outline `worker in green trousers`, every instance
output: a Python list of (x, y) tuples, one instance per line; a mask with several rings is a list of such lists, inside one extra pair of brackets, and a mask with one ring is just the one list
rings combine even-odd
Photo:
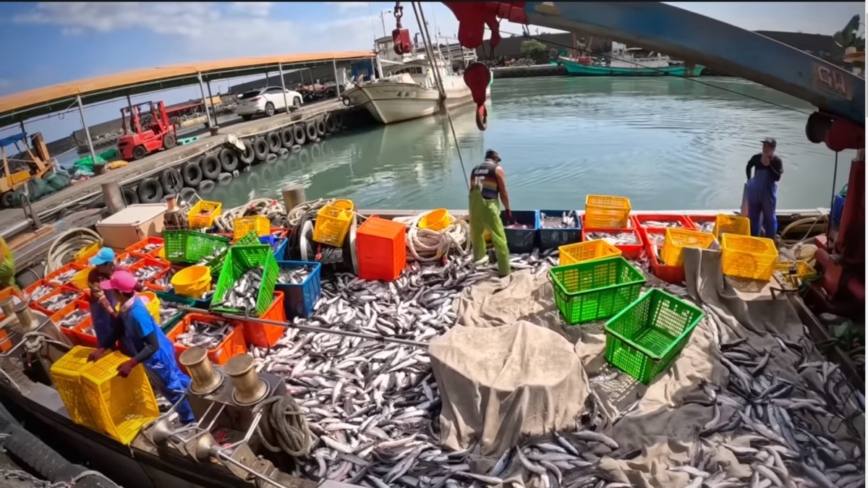
[(486, 247), (484, 239), (484, 231), (489, 231), (495, 251), (499, 272), (502, 277), (510, 274), (511, 269), (506, 237), (500, 215), (500, 200), (504, 205), (508, 221), (513, 222), (505, 180), (505, 172), (500, 165), (501, 159), (495, 150), (487, 150), (484, 162), (471, 171), (471, 186), (469, 198), (470, 226), (471, 241), (475, 260), (478, 264), (484, 264), (487, 260)]
[(5, 240), (0, 236), (0, 289), (8, 287), (12, 287), (17, 290), (19, 290), (15, 283), (15, 268), (14, 257)]

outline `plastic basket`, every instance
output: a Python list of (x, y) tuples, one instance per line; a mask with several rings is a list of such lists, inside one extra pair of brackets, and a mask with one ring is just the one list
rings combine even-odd
[(92, 266), (79, 270), (70, 282), (71, 285), (81, 290), (85, 291), (89, 290), (89, 285), (88, 280), (90, 272), (96, 267)]
[[(286, 327), (277, 325), (265, 324), (244, 320), (242, 329), (244, 338), (248, 344), (264, 348), (273, 347), (286, 331)], [(285, 294), (281, 291), (275, 291), (272, 303), (268, 310), (259, 318), (279, 322), (286, 322), (285, 303)]]
[(212, 279), (210, 270), (207, 266), (195, 265), (183, 269), (177, 272), (171, 280), (171, 284), (175, 292), (179, 295), (195, 299), (200, 299), (210, 288)]
[[(27, 297), (31, 297), (34, 291), (38, 290), (42, 285), (47, 286), (53, 290), (47, 294), (40, 297), (40, 300), (48, 296), (54, 292), (59, 287), (55, 284), (51, 283), (46, 279), (42, 279), (38, 280), (25, 288), (24, 293)], [(34, 309), (34, 302), (32, 299), (30, 302), (30, 307)]]
[(191, 229), (207, 229), (212, 227), (216, 218), (220, 216), (222, 212), (222, 203), (203, 200), (199, 200), (191, 209), (188, 213), (188, 224)]
[(628, 198), (615, 196), (593, 195), (587, 195), (586, 199), (585, 214), (585, 226), (596, 228), (620, 228), (627, 227), (631, 209), (631, 204)]
[(346, 235), (354, 218), (354, 211), (328, 205), (321, 208), (317, 213), (314, 229), (313, 240), (316, 242), (332, 246), (338, 247), (342, 246)]
[(716, 224), (716, 216), (712, 215), (690, 215), (692, 216), (687, 216), (688, 220), (692, 223), (696, 230), (703, 232), (710, 233), (714, 234), (714, 228)]
[(556, 303), (562, 315), (569, 325), (584, 323), (608, 318), (613, 316), (635, 300), (646, 280), (642, 274), (621, 257), (614, 257), (555, 267), (548, 272), (554, 291)]
[(633, 234), (636, 239), (636, 244), (611, 244), (621, 251), (623, 257), (629, 259), (635, 259), (639, 258), (643, 250), (643, 243), (642, 236), (638, 230), (634, 228), (594, 228), (586, 227), (582, 229), (582, 242), (592, 242), (595, 240), (604, 240), (602, 239), (591, 239), (591, 233), (598, 233), (600, 232), (614, 234), (626, 233)]
[(659, 259), (655, 249), (662, 251), (662, 245), (656, 245), (652, 240), (651, 236), (656, 234), (660, 236), (661, 240), (665, 240), (665, 228), (649, 228), (641, 229), (640, 232), (644, 235), (643, 239), (646, 253), (652, 273), (660, 279), (673, 284), (682, 284), (685, 280), (685, 273), (683, 265), (677, 266), (668, 266)]
[[(540, 250), (544, 250), (553, 249), (572, 244), (581, 242), (581, 230), (582, 220), (577, 211), (573, 210), (539, 210), (539, 246)], [(575, 218), (576, 222), (575, 227), (569, 228), (544, 228), (542, 215), (560, 217), (565, 213), (569, 213)]]
[[(240, 321), (223, 319), (212, 315), (207, 315), (191, 313), (184, 316), (171, 331), (166, 334), (169, 339), (174, 343), (175, 355), (177, 360), (183, 352), (187, 350), (187, 347), (175, 343), (176, 338), (187, 330), (190, 324), (195, 321), (209, 324), (228, 323), (233, 327), (229, 334), (215, 348), (208, 350), (207, 354), (210, 361), (216, 364), (223, 365), (230, 359), (235, 356), (247, 353), (247, 347), (244, 337), (242, 326), (243, 325)], [(182, 365), (182, 369), (187, 370)]]
[(670, 266), (679, 266), (683, 265), (683, 248), (688, 247), (706, 249), (715, 241), (714, 235), (691, 230), (673, 228), (667, 228), (665, 232), (665, 239), (661, 254), (664, 263)]
[(722, 234), (733, 234), (746, 236), (750, 236), (750, 221), (747, 217), (731, 215), (722, 214), (715, 216), (715, 226), (712, 234), (720, 241)]
[(49, 308), (45, 303), (46, 300), (58, 294), (68, 292), (75, 292), (76, 296), (72, 299), (71, 303), (79, 299), (83, 296), (83, 292), (75, 287), (67, 286), (58, 287), (50, 293), (41, 298), (36, 303), (32, 303), (31, 307), (45, 314), (50, 317), (64, 308), (67, 304), (55, 309)]
[(441, 208), (430, 211), (421, 217), (418, 223), (418, 227), (422, 229), (428, 229), (434, 231), (440, 231), (448, 227), (454, 220), (445, 208)]
[(766, 281), (771, 279), (778, 257), (778, 253), (775, 244), (771, 239), (729, 234), (723, 234), (721, 243), (722, 251), (722, 271), (725, 276)]
[[(159, 258), (160, 253), (164, 245), (164, 240), (160, 237), (148, 237), (126, 248), (124, 252), (146, 257)], [(156, 244), (160, 247), (148, 251), (144, 251), (145, 246)]]
[(143, 257), (139, 255), (125, 252), (117, 255), (116, 258), (115, 263), (118, 267), (128, 269), (131, 267), (136, 265)]
[(140, 261), (129, 267), (128, 271), (132, 273), (147, 266), (157, 267), (161, 270), (151, 277), (145, 280), (140, 279), (141, 283), (149, 282), (159, 278), (162, 274), (170, 269), (170, 265), (167, 263), (151, 257), (143, 257)]
[(559, 266), (572, 264), (610, 257), (618, 257), (622, 255), (622, 251), (611, 244), (604, 240), (596, 240), (592, 241), (584, 242), (559, 247)]
[(241, 217), (233, 220), (234, 236), (235, 239), (239, 239), (245, 236), (251, 231), (255, 231), (258, 236), (263, 236), (270, 233), (270, 220), (266, 217), (258, 215), (254, 215), (252, 216)]
[(82, 266), (89, 266), (88, 260), (96, 254), (102, 246), (102, 241), (98, 242), (95, 242), (86, 246), (77, 252), (74, 256), (74, 261), (78, 264)]
[(74, 263), (69, 263), (56, 270), (44, 278), (54, 284), (60, 286), (71, 285), (73, 280), (76, 275), (74, 274), (67, 280), (63, 281), (59, 281), (58, 277), (71, 271), (81, 271), (82, 267)]
[(633, 217), (636, 224), (636, 227), (641, 228), (663, 229), (670, 228), (666, 226), (654, 225), (654, 222), (666, 223), (671, 222), (677, 223), (679, 226), (673, 227), (671, 228), (693, 230), (697, 230), (692, 221), (684, 215), (672, 214), (663, 214), (643, 213), (641, 214), (634, 214)]
[(300, 317), (306, 318), (311, 316), (314, 311), (314, 306), (321, 294), (321, 264), (317, 262), (287, 261), (279, 261), (278, 265), (280, 269), (291, 269), (303, 266), (310, 266), (313, 270), (301, 284), (280, 283), (276, 285), (276, 289), (284, 292), (284, 300), (285, 316), (289, 319)]
[(796, 276), (801, 280), (808, 279), (812, 279), (818, 276), (817, 272), (807, 261), (789, 261), (785, 260), (783, 261), (778, 261), (775, 265), (775, 271), (786, 275), (790, 274), (791, 269), (795, 266), (796, 270)]
[(229, 239), (224, 237), (218, 236), (196, 231), (184, 230), (177, 231), (164, 231), (165, 250), (166, 258), (169, 262), (185, 264), (191, 263), (196, 264), (205, 257), (225, 249), (229, 247)]
[(530, 211), (522, 210), (512, 210), (512, 216), (516, 224), (525, 225), (526, 229), (509, 228), (506, 213), (505, 211), (501, 211), (500, 217), (502, 222), (509, 252), (513, 254), (520, 254), (532, 252), (534, 248), (538, 246), (539, 212), (535, 210)]
[(76, 346), (51, 365), (50, 374), (52, 381), (71, 419), (75, 424), (84, 426), (92, 430), (101, 431), (101, 425), (98, 420), (98, 413), (89, 407), (80, 385), (81, 373), (88, 365), (88, 356), (96, 349), (80, 346)]
[[(178, 295), (170, 292), (156, 292), (156, 295), (161, 299), (161, 306), (166, 303), (171, 303), (177, 305), (187, 306), (192, 308), (207, 309), (209, 304), (209, 300), (196, 300)], [(160, 327), (164, 333), (168, 334), (187, 313), (182, 311), (180, 313), (172, 317), (165, 322)]]
[(683, 349), (697, 325), (703, 318), (703, 312), (694, 306), (658, 289), (652, 289), (619, 313), (605, 324), (606, 342), (605, 357), (608, 362), (637, 380), (647, 385), (660, 373), (664, 371)]
[(102, 432), (124, 445), (129, 445), (138, 434), (141, 427), (159, 416), (159, 408), (143, 365), (135, 366), (127, 378), (122, 378), (117, 375), (117, 368), (131, 358), (115, 351), (108, 354), (96, 362), (90, 364), (82, 371), (80, 384), (87, 404), (91, 409), (101, 427)]
[(401, 275), (406, 266), (406, 236), (407, 228), (404, 224), (372, 216), (359, 226), (356, 236), (356, 247), (358, 266), (358, 275), (360, 279), (369, 280), (393, 281)]
[(343, 199), (339, 199), (332, 202), (331, 206), (342, 209), (347, 210), (354, 211), (355, 209), (353, 200)]
[(244, 272), (258, 266), (263, 266), (263, 278), (257, 295), (256, 310), (250, 312), (250, 316), (262, 316), (271, 305), (278, 274), (278, 266), (270, 246), (264, 245), (246, 245), (242, 246), (232, 246), (226, 256), (211, 303), (212, 310), (234, 313), (243, 313), (239, 310), (220, 305), (226, 294), (234, 285)]

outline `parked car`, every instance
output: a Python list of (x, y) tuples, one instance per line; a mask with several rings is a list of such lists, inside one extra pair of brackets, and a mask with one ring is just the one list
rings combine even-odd
[[(299, 109), (303, 102), (303, 98), (300, 93), (287, 89), (285, 97), (283, 88), (279, 87), (266, 87), (246, 92), (239, 96), (236, 108), (235, 113), (245, 120), (250, 120), (254, 115), (263, 114), (270, 117), (278, 111), (286, 111), (290, 112)], [(289, 103), (289, 108), (284, 104)]]

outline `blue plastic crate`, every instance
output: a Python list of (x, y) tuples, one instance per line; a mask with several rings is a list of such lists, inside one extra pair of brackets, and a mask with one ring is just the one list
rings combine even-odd
[(284, 260), (287, 256), (286, 257), (286, 252), (288, 241), (287, 237), (280, 240), (276, 248), (274, 254), (277, 260), (280, 261)]
[(314, 270), (302, 284), (285, 284), (277, 283), (275, 289), (284, 293), (284, 305), (287, 321), (297, 317), (310, 317), (314, 311), (314, 306), (321, 294), (321, 264), (316, 262), (290, 261), (278, 261), (278, 266), (281, 270), (286, 269), (297, 268), (303, 266), (311, 266)]
[(531, 253), (534, 248), (539, 246), (538, 238), (539, 220), (539, 211), (513, 210), (512, 215), (515, 223), (526, 225), (528, 229), (511, 229), (507, 228), (508, 223), (505, 210), (501, 212), (501, 220), (503, 224), (509, 251), (514, 254)]
[[(539, 223), (539, 246), (541, 250), (555, 249), (564, 245), (573, 244), (581, 242), (581, 218), (576, 210), (540, 210)], [(576, 227), (572, 228), (547, 229), (543, 228), (542, 221), (542, 214), (549, 216), (560, 218), (564, 212), (572, 213), (576, 222)]]

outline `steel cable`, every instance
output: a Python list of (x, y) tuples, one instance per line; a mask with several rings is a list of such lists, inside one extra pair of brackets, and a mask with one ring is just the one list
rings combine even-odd
[[(262, 420), (257, 426), (257, 431), (265, 447), (272, 452), (278, 452), (282, 451), (294, 458), (307, 457), (313, 444), (313, 435), (310, 430), (303, 412), (290, 395), (281, 395), (264, 400), (252, 409), (255, 414), (264, 409)], [(266, 423), (271, 436), (266, 435), (262, 428), (262, 422)]]

